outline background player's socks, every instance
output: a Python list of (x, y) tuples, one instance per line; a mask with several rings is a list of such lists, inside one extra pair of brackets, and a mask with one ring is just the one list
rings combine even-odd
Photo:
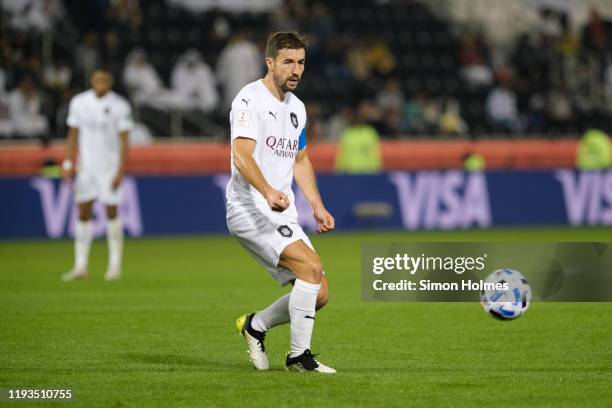
[(290, 293), (288, 293), (281, 297), (265, 309), (256, 313), (251, 321), (251, 327), (256, 330), (262, 332), (266, 332), (270, 329), (276, 326), (290, 322), (289, 309), (289, 303)]
[(88, 260), (93, 234), (93, 225), (91, 220), (87, 221), (82, 221), (78, 220), (75, 226), (75, 260), (74, 271), (76, 274), (85, 273), (87, 270)]
[(107, 225), (107, 235), (109, 255), (109, 260), (108, 269), (105, 275), (106, 280), (118, 279), (121, 273), (121, 264), (123, 245), (123, 229), (121, 221), (119, 217), (114, 218), (116, 219), (108, 220)]
[(320, 288), (320, 284), (314, 284), (303, 281), (297, 278), (290, 294), (289, 303), (289, 313), (291, 321), (291, 340), (290, 357), (295, 357), (301, 355), (305, 350), (310, 349), (311, 338), (314, 324), (316, 300), (318, 292)]

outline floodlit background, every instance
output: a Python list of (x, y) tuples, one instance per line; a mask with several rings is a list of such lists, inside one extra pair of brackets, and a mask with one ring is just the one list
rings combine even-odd
[[(477, 298), (466, 303), (361, 302), (360, 252), (363, 242), (612, 242), (612, 177), (609, 133), (612, 127), (612, 0), (348, 0), (326, 1), (238, 0), (1, 0), (0, 44), (0, 387), (73, 389), (75, 406), (403, 406), (484, 406), (488, 405), (545, 406), (607, 406), (611, 400), (612, 303), (533, 302), (525, 316), (513, 322), (497, 322), (483, 312)], [(264, 75), (263, 49), (268, 32), (299, 29), (310, 41), (304, 77), (296, 93), (308, 107), (307, 147), (326, 206), (335, 217), (338, 231), (318, 237), (306, 198), (295, 191), (300, 220), (323, 261), (330, 288), (330, 304), (317, 314), (312, 350), (340, 373), (334, 378), (286, 375), (283, 365), (289, 337), (287, 327), (275, 329), (265, 338), (272, 369), (269, 373), (254, 373), (246, 357), (243, 340), (232, 331), (237, 316), (266, 305), (284, 293), (226, 230), (224, 194), (229, 172), (228, 105), (239, 88)], [(71, 186), (60, 181), (68, 102), (73, 95), (87, 89), (89, 75), (100, 63), (113, 70), (116, 90), (130, 99), (136, 121), (120, 212), (126, 234), (122, 279), (110, 283), (103, 280), (107, 257), (105, 239), (93, 242), (87, 280), (61, 283), (60, 276), (72, 266), (75, 212)], [(94, 208), (95, 234), (100, 237), (106, 232), (103, 207)]]
[(298, 93), (308, 108), (310, 142), (337, 141), (353, 113), (372, 125), (383, 138), (396, 139), (421, 137), (480, 138), (501, 134), (509, 136), (578, 136), (589, 126), (609, 130), (612, 99), (611, 23), (612, 3), (608, 0), (536, 0), (326, 1), (89, 0), (84, 1), (34, 0), (3, 0), (2, 9), (0, 92), (0, 136), (17, 139), (56, 139), (64, 137), (67, 104), (71, 96), (87, 87), (90, 74), (99, 63), (111, 68), (116, 78), (116, 89), (131, 99), (139, 125), (134, 142), (148, 143), (157, 138), (193, 136), (206, 140), (226, 140), (229, 103), (243, 85), (264, 75), (263, 50), (267, 33), (277, 30), (300, 30), (310, 39), (306, 73)]

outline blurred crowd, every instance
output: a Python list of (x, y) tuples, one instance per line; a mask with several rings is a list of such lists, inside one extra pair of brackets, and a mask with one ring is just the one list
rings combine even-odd
[(185, 121), (181, 135), (225, 136), (230, 101), (242, 86), (264, 75), (263, 48), (268, 31), (298, 30), (307, 34), (311, 45), (307, 59), (307, 69), (298, 95), (307, 103), (309, 140), (341, 140), (344, 131), (361, 123), (382, 137), (503, 135), (578, 135), (589, 126), (609, 130), (612, 110), (612, 27), (593, 9), (587, 26), (573, 28), (567, 15), (551, 10), (541, 9), (541, 23), (535, 32), (518, 33), (513, 48), (500, 55), (483, 32), (473, 27), (456, 27), (430, 11), (422, 3), (406, 0), (365, 2), (358, 7), (347, 1), (262, 0), (225, 2), (222, 10), (215, 1), (165, 0), (100, 0), (96, 1), (26, 0), (3, 0), (0, 39), (0, 137), (23, 138), (63, 138), (69, 98), (86, 88), (91, 71), (101, 64), (113, 71), (117, 90), (130, 98), (138, 120), (138, 140), (174, 134), (173, 120)]
[(513, 48), (500, 64), (495, 65), (492, 60), (492, 48), (483, 36), (472, 32), (464, 36), (459, 54), (462, 77), (472, 88), (487, 88), (485, 111), (489, 125), (494, 132), (518, 134), (525, 133), (545, 133), (551, 129), (559, 133), (580, 133), (589, 127), (599, 127), (609, 129), (612, 110), (612, 25), (604, 22), (596, 10), (591, 10), (589, 21), (579, 34), (566, 13), (543, 8), (540, 12), (541, 22), (537, 31), (518, 35)]

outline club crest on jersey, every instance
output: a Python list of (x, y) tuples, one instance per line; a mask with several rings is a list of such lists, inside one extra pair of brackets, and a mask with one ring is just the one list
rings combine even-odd
[(296, 114), (292, 112), (291, 111), (290, 116), (291, 122), (295, 129), (296, 128), (297, 130), (298, 126), (298, 119)]
[(277, 232), (283, 237), (288, 238), (292, 237), (293, 233), (292, 229), (286, 225), (282, 225), (277, 228)]

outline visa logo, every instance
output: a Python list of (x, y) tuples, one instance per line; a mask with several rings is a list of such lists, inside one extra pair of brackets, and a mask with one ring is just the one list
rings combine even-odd
[(466, 173), (462, 171), (426, 171), (414, 173), (394, 172), (389, 174), (390, 182), (396, 186), (403, 226), (407, 229), (414, 230), (421, 228), (430, 229), (442, 229), (465, 228), (476, 226), (484, 228), (491, 226), (492, 221), (485, 173)]
[[(74, 236), (74, 227), (78, 214), (78, 210), (74, 202), (71, 185), (62, 181), (58, 182), (45, 178), (33, 178), (30, 182), (31, 186), (38, 192), (47, 236), (53, 238), (59, 238), (65, 235)], [(143, 232), (142, 220), (136, 182), (133, 177), (125, 176), (122, 182), (122, 200), (119, 209), (124, 228), (131, 236), (140, 236)], [(105, 235), (106, 215), (103, 205), (96, 201), (93, 208), (93, 227), (95, 237)]]
[(572, 225), (612, 225), (612, 170), (602, 171), (584, 171), (578, 172), (570, 169), (560, 170), (555, 172), (555, 178), (561, 183), (567, 214), (568, 221)]

